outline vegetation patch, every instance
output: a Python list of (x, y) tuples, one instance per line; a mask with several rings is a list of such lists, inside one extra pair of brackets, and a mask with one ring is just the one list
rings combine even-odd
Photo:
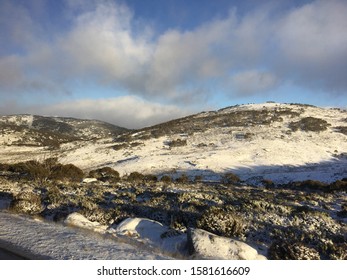
[(120, 180), (120, 173), (115, 170), (109, 167), (104, 167), (102, 168), (90, 171), (89, 173), (89, 177), (98, 179), (99, 180), (105, 182), (109, 181), (110, 182), (116, 182)]
[[(346, 178), (330, 184), (325, 184), (318, 181), (306, 181), (283, 185), (272, 186), (271, 182), (264, 181), (262, 186), (252, 186), (236, 183), (225, 184), (219, 183), (189, 182), (187, 175), (183, 176), (183, 180), (175, 181), (169, 176), (163, 176), (158, 183), (156, 176), (134, 172), (120, 179), (118, 172), (108, 167), (92, 170), (89, 175), (99, 179), (92, 184), (86, 184), (68, 179), (64, 180), (51, 179), (57, 166), (61, 166), (56, 160), (50, 159), (45, 162), (30, 162), (35, 169), (45, 164), (49, 174), (48, 179), (40, 184), (31, 179), (38, 174), (30, 171), (33, 177), (28, 175), (28, 163), (13, 165), (1, 165), (0, 168), (4, 170), (0, 178), (0, 196), (10, 204), (10, 209), (15, 212), (41, 216), (58, 222), (73, 212), (79, 212), (90, 220), (109, 226), (116, 224), (129, 217), (141, 217), (155, 220), (171, 228), (170, 235), (185, 232), (189, 228), (200, 228), (221, 236), (237, 238), (249, 244), (256, 244), (268, 248), (269, 253), (268, 257), (274, 259), (346, 259), (346, 244), (343, 220), (346, 216), (347, 209), (341, 192), (345, 190)], [(230, 182), (238, 182), (233, 173), (230, 177)], [(117, 180), (105, 180), (109, 176), (114, 176)], [(11, 173), (17, 175), (12, 178)]]
[(268, 253), (268, 255), (269, 259), (274, 260), (320, 260), (320, 256), (318, 252), (313, 248), (308, 247), (302, 243), (298, 242), (293, 243), (283, 240), (278, 240), (280, 241), (275, 241), (270, 247)]
[(309, 132), (307, 131), (319, 132), (327, 130), (327, 129), (330, 125), (328, 122), (322, 119), (311, 117), (307, 117), (303, 118), (299, 121), (295, 122), (291, 122), (289, 125), (289, 128), (294, 132), (299, 130)]
[(42, 204), (40, 195), (30, 192), (23, 192), (15, 197), (12, 201), (10, 205), (10, 210), (14, 212), (19, 213), (29, 214), (33, 215), (41, 213), (44, 209)]
[(241, 217), (236, 214), (233, 208), (229, 207), (217, 207), (213, 206), (204, 212), (197, 222), (197, 227), (205, 230), (209, 231), (218, 235), (229, 237), (241, 237), (244, 233), (245, 227), (245, 223)]
[(222, 180), (224, 184), (236, 184), (240, 182), (241, 180), (239, 176), (233, 173), (227, 173), (223, 176)]
[(168, 146), (171, 148), (175, 147), (179, 147), (186, 146), (187, 144), (187, 140), (185, 139), (175, 139), (177, 140), (173, 140), (168, 142)]

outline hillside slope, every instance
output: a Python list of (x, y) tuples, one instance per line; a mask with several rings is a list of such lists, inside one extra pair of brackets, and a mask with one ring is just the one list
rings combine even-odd
[(251, 182), (258, 182), (263, 179), (271, 179), (277, 182), (284, 182), (311, 179), (315, 179), (330, 182), (347, 176), (347, 112), (340, 109), (326, 109), (307, 105), (295, 104), (263, 103), (235, 106), (215, 111), (201, 113), (140, 130), (126, 132), (113, 138), (104, 138), (93, 141), (79, 141), (62, 144), (58, 154), (61, 162), (74, 164), (86, 170), (107, 166), (114, 168), (122, 174), (126, 174), (134, 171), (159, 175), (166, 174), (177, 177), (184, 173), (192, 177), (199, 175), (208, 180), (219, 179), (222, 173), (232, 172), (237, 174), (244, 180)]
[(34, 115), (12, 115), (8, 116), (0, 116), (0, 145), (2, 149), (0, 156), (1, 161), (10, 162), (33, 159), (39, 159), (48, 153), (59, 155), (60, 151), (60, 145), (68, 143), (95, 141), (95, 140), (108, 137), (111, 138), (115, 137), (119, 134), (126, 132), (128, 129), (116, 126), (111, 124), (96, 120), (85, 120), (72, 118), (52, 117), (46, 117)]
[(136, 171), (145, 173), (160, 174), (168, 173), (174, 176), (178, 176), (182, 173), (186, 173), (191, 176), (202, 175), (207, 179), (218, 179), (221, 173), (232, 172), (237, 173), (243, 180), (258, 181), (263, 178), (270, 179), (280, 182), (310, 179), (317, 179), (325, 181), (332, 181), (346, 176), (347, 140), (346, 130), (347, 124), (347, 112), (339, 109), (325, 109), (306, 105), (292, 104), (267, 103), (237, 106), (226, 108), (218, 111), (206, 112), (136, 131), (129, 132), (116, 138), (114, 143), (108, 143), (96, 145), (84, 145), (63, 155), (64, 161), (72, 162), (86, 169), (104, 166), (109, 166), (124, 174)]

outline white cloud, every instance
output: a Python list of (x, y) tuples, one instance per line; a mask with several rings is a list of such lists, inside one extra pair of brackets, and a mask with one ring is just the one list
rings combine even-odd
[(284, 74), (281, 75), (292, 78), (295, 82), (308, 87), (321, 88), (329, 92), (336, 90), (341, 91), (345, 94), (347, 89), (347, 81), (346, 77), (347, 63), (347, 5), (346, 1), (332, 0), (329, 1), (319, 0), (293, 10), (284, 16), (278, 23), (278, 27), (274, 35), (278, 41), (277, 58), (277, 69)]
[(128, 79), (131, 75), (141, 71), (142, 65), (148, 61), (151, 48), (147, 38), (137, 37), (132, 34), (131, 26), (132, 14), (124, 7), (107, 4), (98, 5), (95, 11), (85, 13), (76, 18), (74, 28), (64, 37), (58, 43), (62, 54), (68, 59), (67, 63), (69, 66), (71, 61), (75, 62), (72, 66), (72, 70), (79, 75), (94, 75), (103, 81), (112, 83), (123, 82)]
[(240, 72), (231, 77), (230, 82), (231, 87), (236, 93), (244, 95), (248, 95), (257, 94), (268, 91), (274, 88), (278, 85), (278, 80), (272, 73), (256, 71), (257, 70), (249, 70), (251, 71)]
[[(69, 89), (69, 83), (77, 80), (82, 83), (86, 81), (118, 88), (131, 95), (135, 95), (149, 99), (185, 104), (192, 102), (205, 103), (213, 93), (209, 84), (213, 83), (213, 89), (228, 95), (261, 94), (289, 80), (296, 85), (328, 91), (334, 90), (345, 95), (347, 88), (347, 80), (345, 76), (347, 65), (347, 5), (345, 1), (334, 0), (328, 1), (319, 0), (281, 12), (279, 17), (275, 17), (270, 5), (266, 8), (259, 8), (241, 17), (233, 9), (226, 18), (212, 20), (192, 30), (182, 31), (172, 29), (154, 36), (150, 26), (143, 23), (140, 30), (132, 13), (126, 6), (107, 1), (88, 1), (87, 5), (82, 5), (80, 0), (67, 1), (71, 19), (71, 24), (65, 31), (51, 35), (48, 40), (39, 35), (40, 28), (37, 23), (23, 7), (19, 7), (17, 13), (24, 16), (13, 19), (8, 12), (13, 10), (13, 4), (1, 13), (3, 21), (7, 23), (7, 32), (11, 33), (12, 44), (24, 49), (22, 54), (0, 55), (0, 95), (30, 90), (43, 92), (66, 93)], [(27, 34), (20, 43), (17, 29)], [(232, 85), (232, 93), (225, 86), (229, 81)]]
[(65, 102), (57, 104), (44, 106), (34, 106), (25, 110), (37, 114), (48, 115), (67, 116), (86, 119), (95, 119), (104, 121), (128, 128), (140, 128), (163, 122), (190, 114), (191, 111), (170, 105), (164, 105), (149, 102), (134, 96), (125, 96), (121, 97), (104, 99), (85, 99)]

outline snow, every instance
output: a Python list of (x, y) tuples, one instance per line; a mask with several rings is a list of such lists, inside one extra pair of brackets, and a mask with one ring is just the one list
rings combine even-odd
[(186, 234), (180, 234), (172, 236), (165, 236), (163, 235), (169, 232), (169, 228), (156, 221), (151, 220), (143, 218), (128, 218), (116, 227), (115, 232), (116, 234), (128, 236), (139, 240), (143, 243), (148, 245), (159, 249), (164, 252), (169, 253), (173, 255), (180, 256), (187, 254), (186, 249), (187, 238)]
[(195, 229), (191, 231), (190, 235), (192, 246), (195, 248), (191, 248), (195, 251), (195, 258), (212, 259), (218, 259), (241, 260), (266, 260), (266, 257), (258, 254), (257, 250), (243, 242), (234, 239), (223, 237), (218, 236), (201, 229)]
[[(112, 138), (99, 140), (94, 142), (83, 141), (69, 143), (62, 145), (59, 155), (60, 162), (65, 164), (72, 163), (86, 171), (107, 166), (115, 169), (122, 175), (128, 174), (134, 171), (151, 174), (167, 174), (177, 177), (181, 173), (185, 173), (191, 176), (202, 175), (212, 180), (216, 179), (225, 172), (234, 172), (244, 180), (252, 181), (256, 178), (270, 179), (278, 183), (310, 179), (331, 182), (346, 176), (347, 158), (338, 158), (339, 154), (347, 153), (347, 143), (346, 135), (334, 131), (334, 127), (341, 126), (346, 126), (347, 112), (335, 109), (327, 109), (275, 103), (251, 104), (228, 108), (215, 112), (209, 112), (196, 115), (195, 117), (229, 113), (234, 111), (251, 110), (282, 110), (289, 109), (302, 115), (291, 117), (283, 114), (283, 121), (274, 122), (269, 125), (257, 125), (249, 127), (243, 127), (211, 128), (206, 131), (187, 135), (183, 133), (144, 140), (135, 140), (143, 144), (138, 146), (117, 150), (112, 148), (115, 144)], [(45, 152), (40, 148), (3, 146), (0, 150), (0, 158), (5, 162), (11, 162), (38, 158), (39, 154)], [(325, 131), (319, 132), (290, 131), (288, 124), (293, 121), (297, 121), (308, 116), (312, 116), (326, 120), (331, 126)], [(181, 138), (184, 134), (188, 146), (169, 148), (165, 145), (170, 139)], [(251, 139), (242, 139), (237, 135), (245, 135), (247, 132), (252, 134)], [(141, 131), (133, 133), (133, 137), (141, 135)], [(198, 144), (206, 144), (204, 147)]]
[[(326, 119), (333, 127), (345, 124), (341, 120), (344, 115), (339, 111), (311, 107), (307, 107), (300, 117), (295, 118), (285, 117), (283, 122), (277, 122), (267, 126), (259, 126), (231, 129), (233, 128), (213, 128), (201, 133), (196, 133), (187, 137), (187, 146), (173, 148), (169, 151), (164, 144), (170, 139), (166, 136), (156, 139), (149, 139), (143, 142), (143, 146), (116, 151), (111, 148), (114, 143), (86, 144), (63, 156), (64, 162), (71, 162), (83, 168), (88, 169), (104, 166), (109, 166), (117, 170), (122, 175), (135, 171), (156, 174), (168, 173), (172, 171), (185, 172), (191, 175), (208, 174), (212, 176), (226, 172), (233, 172), (239, 175), (244, 180), (261, 176), (279, 183), (284, 182), (311, 179), (315, 179), (329, 182), (341, 179), (346, 170), (347, 159), (337, 159), (336, 154), (347, 152), (347, 145), (346, 136), (341, 133), (334, 132), (332, 128), (319, 133), (298, 131), (285, 134), (288, 130), (287, 126), (289, 122), (298, 120), (306, 116), (313, 116)], [(226, 113), (232, 110), (250, 109), (255, 110), (272, 107), (286, 108), (290, 105), (267, 103), (241, 106), (234, 108), (226, 109), (220, 113)], [(250, 140), (240, 139), (237, 135), (248, 132), (253, 134)], [(198, 147), (198, 143), (204, 143), (209, 146), (204, 148)], [(296, 107), (291, 105), (290, 109), (303, 110), (300, 106)], [(180, 137), (179, 133), (169, 137), (171, 138)]]
[(101, 233), (105, 233), (107, 228), (108, 227), (104, 226), (101, 225), (97, 222), (92, 222), (90, 221), (82, 215), (78, 213), (72, 213), (66, 218), (64, 222), (68, 225), (90, 230)]
[(95, 182), (99, 181), (95, 178), (84, 178), (82, 182), (84, 183), (88, 183), (86, 184)]
[[(76, 141), (61, 145), (61, 149), (56, 151), (59, 155), (59, 161), (64, 164), (72, 163), (86, 171), (108, 166), (113, 168), (123, 175), (136, 171), (146, 174), (168, 174), (176, 178), (182, 173), (192, 176), (203, 175), (205, 180), (218, 179), (223, 173), (230, 172), (235, 173), (248, 183), (257, 184), (263, 179), (270, 179), (277, 183), (281, 183), (311, 179), (329, 182), (346, 177), (347, 157), (339, 156), (347, 153), (347, 136), (333, 130), (338, 126), (347, 126), (347, 112), (334, 109), (326, 109), (274, 103), (244, 105), (228, 108), (215, 112), (203, 113), (194, 117), (229, 113), (237, 110), (290, 109), (302, 114), (298, 117), (283, 116), (283, 121), (264, 125), (220, 128), (212, 127), (203, 132), (197, 132), (192, 135), (183, 133), (144, 140), (135, 140), (143, 144), (119, 150), (112, 149), (115, 143), (111, 137), (93, 141)], [(7, 212), (0, 212), (0, 245), (29, 258), (64, 259), (157, 259), (173, 257), (181, 258), (187, 254), (188, 234), (176, 234), (167, 227), (157, 222), (141, 218), (130, 218), (111, 228), (90, 221), (78, 213), (69, 214), (64, 224), (49, 223), (11, 214)], [(237, 240), (219, 237), (203, 231), (195, 231), (194, 243), (196, 252), (201, 258), (240, 259), (257, 259), (262, 258), (254, 248)], [(21, 146), (10, 145), (18, 140), (22, 137), (20, 132), (10, 132), (0, 135), (0, 161), (10, 163), (34, 159), (39, 160), (52, 153), (43, 147)], [(326, 120), (331, 126), (325, 131), (317, 132), (289, 131), (288, 124), (308, 116), (312, 116)], [(12, 123), (30, 125), (33, 116), (12, 117), (5, 119)], [(179, 139), (183, 137), (188, 141), (186, 146), (169, 148), (165, 143), (173, 139)], [(8, 207), (8, 200), (0, 200), (0, 210)], [(23, 188), (15, 185), (16, 193), (23, 192)], [(241, 136), (247, 133), (253, 134), (248, 140)], [(84, 182), (89, 183), (96, 179), (87, 178)], [(141, 131), (131, 135), (135, 137), (141, 135)], [(0, 117), (0, 122), (6, 121)]]
[(91, 222), (79, 213), (71, 213), (62, 224), (48, 222), (41, 219), (30, 218), (26, 216), (15, 215), (4, 211), (0, 211), (0, 247), (26, 258), (33, 259), (123, 259), (153, 259), (188, 258), (188, 246), (193, 247), (195, 252), (193, 259), (225, 259), (260, 260), (266, 258), (258, 253), (255, 249), (243, 242), (229, 238), (221, 237), (200, 229), (191, 229), (189, 234), (168, 234), (169, 228), (155, 221), (142, 218), (128, 218), (114, 228), (102, 226), (96, 222)]
[[(70, 227), (55, 223), (49, 223), (41, 220), (29, 218), (25, 216), (20, 216), (0, 211), (0, 247), (4, 248), (17, 254), (30, 259), (66, 259), (91, 260), (99, 259), (103, 260), (110, 259), (114, 260), (167, 259), (170, 257), (151, 251), (147, 251), (145, 247), (136, 246), (128, 244), (114, 236), (102, 235), (88, 231)], [(75, 222), (79, 220), (75, 215)], [(82, 218), (82, 223), (85, 222)]]

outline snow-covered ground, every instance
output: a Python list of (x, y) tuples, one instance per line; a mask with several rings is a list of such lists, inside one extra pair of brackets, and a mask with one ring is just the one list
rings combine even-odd
[(134, 245), (128, 244), (121, 240), (113, 236), (103, 235), (93, 232), (65, 226), (61, 224), (51, 223), (42, 220), (11, 214), (0, 210), (0, 247), (7, 249), (17, 254), (30, 259), (88, 259), (86, 260), (96, 259), (129, 260), (134, 259), (138, 260), (143, 259), (167, 259), (171, 258), (157, 252), (146, 250), (144, 245), (142, 249), (138, 244)]
[[(346, 177), (347, 163), (347, 135), (336, 131), (336, 127), (347, 127), (347, 112), (339, 109), (327, 109), (309, 106), (294, 105), (275, 103), (266, 103), (237, 106), (228, 108), (213, 112), (201, 113), (190, 118), (198, 118), (218, 115), (222, 118), (229, 113), (250, 110), (256, 111), (267, 110), (273, 114), (282, 110), (296, 113), (296, 115), (285, 114), (281, 115), (281, 119), (268, 124), (248, 125), (233, 127), (210, 127), (206, 130), (189, 134), (166, 135), (159, 138), (151, 138), (144, 140), (135, 138), (142, 132), (134, 133), (132, 141), (137, 144), (120, 149), (113, 148), (116, 144), (113, 138), (106, 138), (93, 141), (79, 141), (62, 144), (60, 150), (52, 151), (37, 147), (22, 147), (7, 145), (13, 141), (9, 137), (19, 138), (18, 132), (12, 135), (0, 136), (0, 158), (2, 162), (12, 162), (46, 158), (53, 155), (58, 157), (63, 164), (72, 163), (86, 171), (106, 166), (112, 167), (122, 175), (136, 171), (141, 173), (158, 174), (170, 173), (174, 177), (184, 173), (192, 176), (201, 175), (206, 179), (217, 179), (222, 174), (228, 172), (235, 173), (248, 182), (256, 182), (259, 178), (270, 179), (278, 183), (311, 179), (329, 182)], [(289, 124), (300, 120), (305, 117), (313, 117), (323, 119), (329, 123), (327, 130), (319, 132), (309, 131), (290, 131)], [(170, 148), (167, 144), (171, 139), (183, 138), (188, 141), (186, 146)]]
[[(204, 132), (198, 132), (185, 137), (187, 141), (187, 146), (169, 148), (166, 144), (169, 140), (181, 137), (180, 135), (170, 135), (141, 141), (142, 145), (119, 150), (112, 149), (115, 143), (108, 141), (100, 141), (96, 143), (83, 143), (80, 147), (68, 148), (70, 144), (66, 145), (66, 151), (60, 159), (64, 162), (70, 162), (85, 169), (91, 169), (104, 166), (109, 166), (115, 169), (123, 175), (135, 171), (152, 174), (173, 173), (186, 173), (192, 175), (204, 175), (212, 179), (222, 173), (233, 172), (237, 174), (244, 180), (262, 177), (279, 183), (293, 181), (312, 179), (329, 182), (346, 177), (347, 163), (347, 144), (347, 136), (334, 130), (334, 127), (346, 125), (347, 113), (334, 109), (324, 109), (313, 107), (307, 107), (303, 112), (302, 107), (293, 105), (292, 106), (274, 103), (247, 105), (223, 110), (221, 114), (227, 113), (233, 110), (256, 110), (277, 108), (277, 110), (289, 108), (295, 111), (300, 111), (300, 117), (294, 117), (284, 116), (282, 121), (275, 122), (269, 125), (261, 125), (249, 127), (221, 128), (211, 128)], [(301, 131), (291, 132), (287, 125), (292, 122), (308, 116), (325, 119), (331, 126), (323, 132)], [(253, 134), (248, 140), (239, 137), (247, 133)]]
[[(90, 141), (76, 141), (62, 144), (60, 149), (51, 150), (46, 147), (30, 146), (19, 146), (10, 144), (22, 138), (19, 131), (0, 136), (0, 163), (26, 161), (32, 159), (41, 160), (56, 155), (63, 164), (72, 163), (86, 171), (108, 166), (113, 168), (123, 175), (136, 171), (146, 174), (167, 174), (178, 177), (182, 173), (192, 176), (200, 175), (207, 180), (219, 179), (223, 173), (234, 172), (247, 182), (256, 184), (263, 179), (270, 179), (278, 183), (311, 179), (330, 182), (347, 177), (347, 135), (336, 131), (336, 127), (347, 127), (347, 112), (335, 109), (327, 109), (272, 103), (226, 108), (217, 112), (209, 112), (196, 115), (195, 118), (217, 114), (221, 116), (235, 111), (252, 110), (293, 110), (301, 115), (283, 115), (283, 119), (264, 125), (225, 127), (209, 127), (205, 130), (191, 134), (181, 133), (165, 135), (158, 138), (137, 139), (141, 132), (134, 133), (129, 142), (124, 142), (126, 147), (121, 149), (113, 148), (124, 143), (115, 143), (114, 138), (106, 138)], [(126, 220), (115, 228), (109, 228), (90, 221), (78, 215), (70, 215), (64, 224), (51, 223), (36, 219), (11, 214), (3, 210), (0, 214), (0, 246), (28, 258), (51, 259), (161, 259), (184, 256), (186, 248), (187, 234), (164, 237), (169, 229), (158, 222), (142, 219)], [(326, 130), (320, 132), (306, 131), (290, 131), (289, 124), (308, 116), (323, 119), (331, 125)], [(207, 244), (209, 239), (220, 240), (216, 237), (201, 232), (196, 246), (201, 252), (220, 253), (216, 244)], [(188, 145), (177, 147), (169, 147), (168, 143), (175, 139), (185, 139)], [(227, 244), (232, 248), (248, 248), (246, 244), (239, 246), (232, 240), (220, 239), (221, 244)], [(14, 184), (8, 193), (16, 195), (23, 191), (23, 186)], [(9, 207), (7, 201), (0, 201), (0, 209)], [(33, 120), (29, 117), (24, 121), (30, 126)], [(250, 254), (257, 259), (257, 254), (253, 248)], [(221, 256), (212, 255), (208, 257), (216, 258)]]
[[(124, 260), (138, 260), (145, 259), (149, 260), (170, 259), (174, 258), (183, 259), (189, 258), (207, 259), (262, 260), (267, 259), (258, 253), (255, 249), (243, 242), (225, 237), (220, 237), (206, 231), (196, 229), (190, 234), (167, 234), (169, 229), (158, 222), (141, 218), (128, 218), (114, 228), (108, 228), (97, 223), (90, 221), (80, 214), (72, 213), (66, 219), (64, 224), (58, 224), (0, 211), (0, 247), (24, 258), (33, 259), (58, 259), (63, 260), (82, 259), (93, 260), (101, 259)], [(189, 257), (189, 248), (196, 252)]]

